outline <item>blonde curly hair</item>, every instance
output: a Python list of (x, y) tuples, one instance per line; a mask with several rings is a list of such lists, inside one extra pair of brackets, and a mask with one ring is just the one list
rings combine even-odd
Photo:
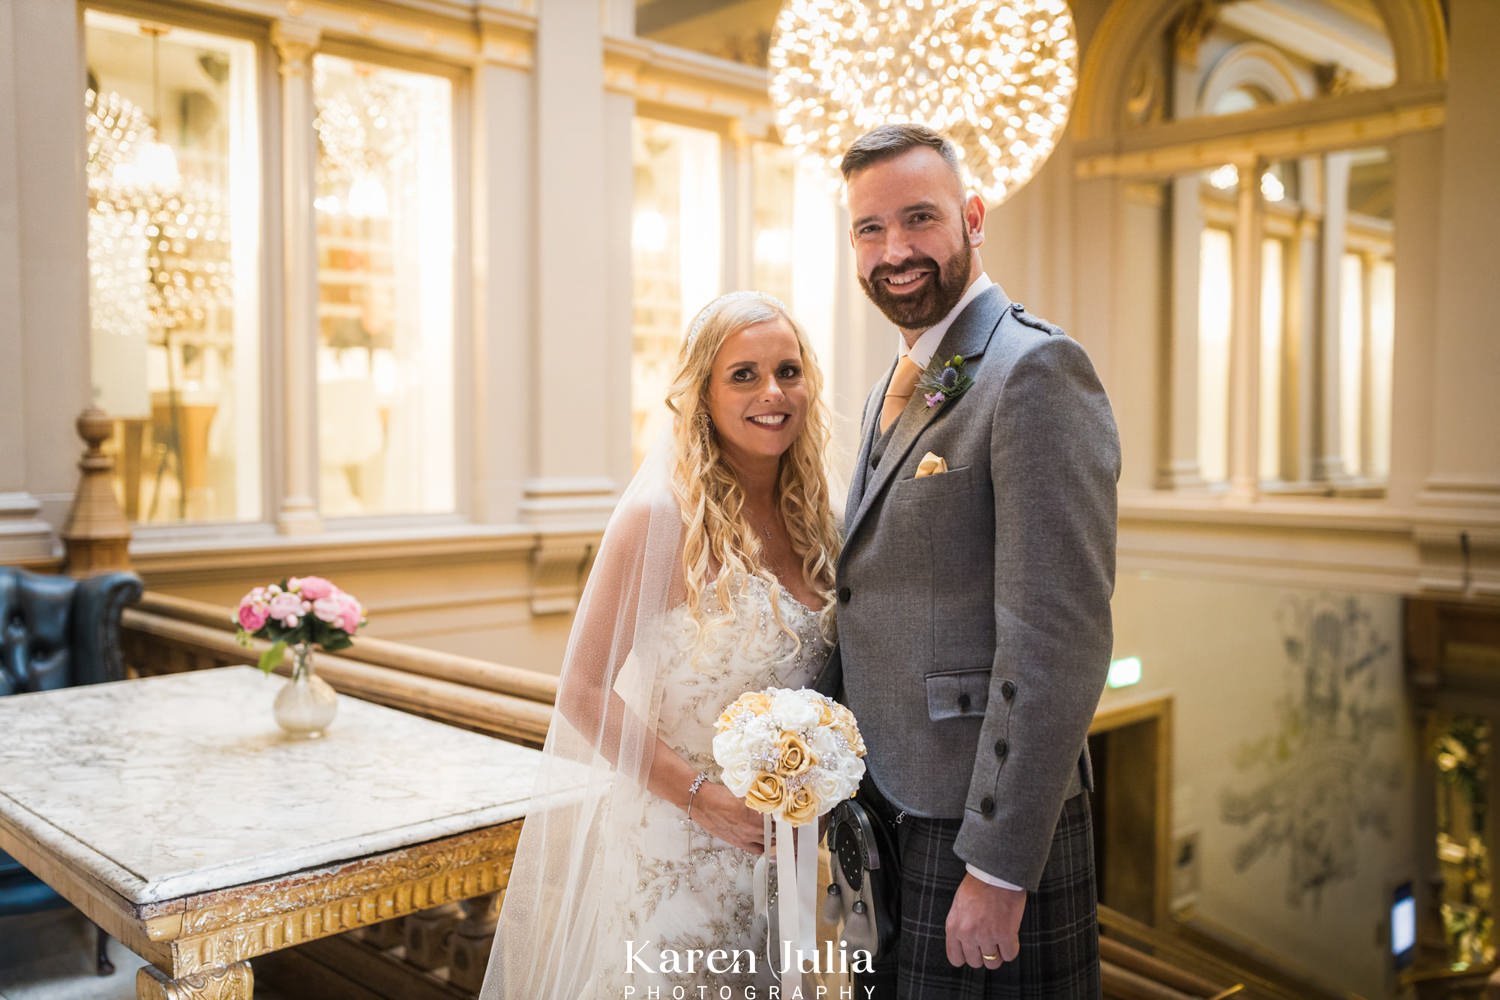
[[(724, 458), (709, 418), (708, 391), (713, 363), (727, 337), (750, 326), (780, 318), (794, 331), (800, 350), (809, 407), (802, 431), (781, 458), (775, 497), (794, 551), (801, 556), (803, 574), (830, 608), (840, 539), (831, 507), (828, 482), (823, 462), (829, 443), (829, 416), (822, 397), (823, 377), (804, 331), (778, 300), (760, 293), (735, 292), (715, 300), (700, 310), (680, 351), (678, 370), (665, 400), (672, 411), (676, 461), (672, 485), (686, 525), (682, 569), (687, 606), (702, 639), (707, 631), (735, 621), (736, 598), (748, 577), (758, 577), (768, 584), (777, 625), (796, 638), (781, 615), (779, 579), (766, 567), (761, 539), (745, 517), (745, 491)], [(710, 584), (717, 598), (718, 614), (706, 613), (703, 598)]]

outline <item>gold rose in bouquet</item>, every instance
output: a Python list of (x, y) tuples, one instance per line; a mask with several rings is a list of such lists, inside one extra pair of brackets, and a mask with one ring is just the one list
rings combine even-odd
[(865, 770), (865, 747), (852, 713), (846, 707), (812, 690), (771, 689), (743, 694), (718, 717), (713, 745), (714, 758), (721, 768), (723, 784), (755, 810), (798, 827), (810, 823), (856, 792)]

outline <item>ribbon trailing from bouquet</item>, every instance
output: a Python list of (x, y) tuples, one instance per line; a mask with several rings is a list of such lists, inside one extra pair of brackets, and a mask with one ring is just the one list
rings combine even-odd
[[(852, 712), (816, 691), (774, 688), (742, 695), (719, 716), (712, 748), (724, 785), (761, 815), (768, 853), (774, 837), (777, 878), (775, 934), (768, 935), (768, 945), (775, 944), (772, 967), (782, 971), (782, 988), (790, 992), (795, 985), (807, 996), (813, 986), (803, 983), (802, 960), (816, 955), (818, 833), (816, 819), (856, 792), (864, 773), (865, 747)], [(770, 926), (769, 896), (764, 884), (767, 866), (764, 859), (756, 865), (756, 903)]]

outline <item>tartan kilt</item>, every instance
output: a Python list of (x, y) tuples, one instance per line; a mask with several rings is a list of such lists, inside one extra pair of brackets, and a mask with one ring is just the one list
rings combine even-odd
[(947, 960), (945, 921), (958, 886), (967, 869), (952, 849), (962, 820), (906, 816), (896, 828), (901, 866), (900, 935), (895, 955), (877, 964), (875, 976), (860, 978), (859, 985), (875, 985), (875, 1000), (1095, 1000), (1101, 994), (1096, 891), (1090, 808), (1087, 791), (1065, 801), (1037, 893), (1029, 893), (1019, 932), (1020, 954), (997, 970), (951, 966)]

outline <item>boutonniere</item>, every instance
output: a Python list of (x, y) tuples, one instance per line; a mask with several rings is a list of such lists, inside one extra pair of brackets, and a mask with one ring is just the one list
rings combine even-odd
[(965, 371), (965, 359), (959, 354), (946, 361), (934, 358), (920, 378), (917, 387), (923, 394), (927, 407), (933, 409), (959, 397), (973, 385), (973, 380)]

